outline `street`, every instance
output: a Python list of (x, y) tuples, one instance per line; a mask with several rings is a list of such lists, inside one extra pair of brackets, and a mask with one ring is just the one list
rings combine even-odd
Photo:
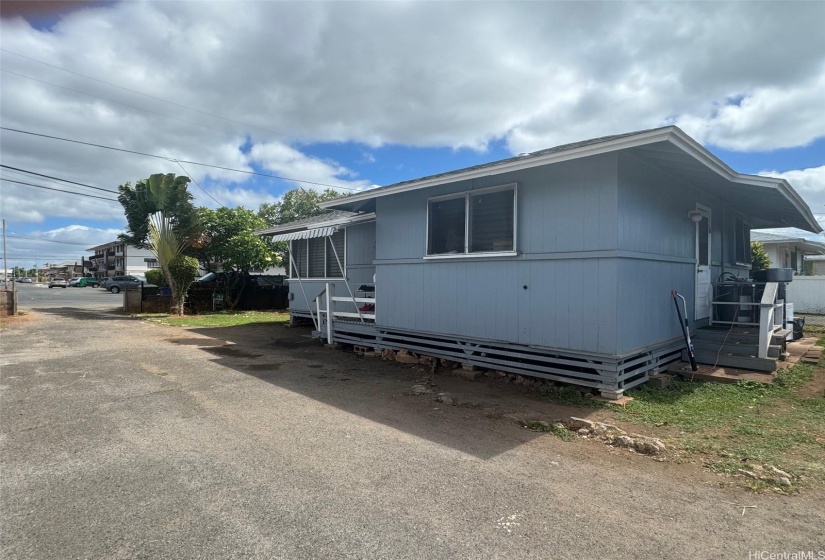
[(95, 309), (111, 309), (120, 305), (122, 306), (123, 294), (112, 294), (103, 289), (90, 287), (80, 288), (73, 287), (67, 288), (48, 288), (46, 283), (16, 283), (16, 289), (18, 293), (18, 303), (21, 309), (45, 309), (65, 307), (70, 308)]
[(574, 413), (529, 396), (511, 386), (493, 388), (450, 376), (435, 376), (436, 386), (453, 394), (463, 405), (450, 407), (408, 390), (429, 373), (319, 346), (304, 329), (273, 325), (186, 330), (153, 324), (115, 312), (123, 297), (90, 288), (54, 290), (28, 285), (19, 291), (25, 316), (2, 330), (0, 435), (1, 557), (8, 558), (625, 558), (655, 559), (681, 556), (748, 559), (751, 552), (825, 551), (825, 496), (814, 492), (793, 496), (719, 487), (723, 479), (697, 465), (663, 462), (591, 441), (564, 442), (553, 434), (532, 432), (505, 418), (507, 413), (557, 415)]

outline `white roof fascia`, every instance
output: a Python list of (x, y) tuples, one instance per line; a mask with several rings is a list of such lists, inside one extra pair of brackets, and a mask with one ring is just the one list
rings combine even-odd
[(110, 242), (106, 243), (90, 248), (86, 249), (86, 251), (93, 251), (106, 248), (110, 246), (114, 246), (121, 243), (121, 242), (117, 240)]
[(671, 126), (600, 143), (516, 161), (508, 161), (499, 165), (466, 171), (467, 172), (435, 177), (395, 187), (380, 188), (340, 199), (318, 203), (320, 208), (331, 208), (337, 205), (367, 200), (453, 182), (519, 170), (632, 148), (668, 140), (714, 172), (731, 182), (779, 190), (795, 207), (813, 229), (810, 231), (821, 232), (822, 228), (807, 205), (785, 179), (774, 178), (738, 173), (677, 127)]
[(637, 135), (623, 137), (599, 143), (534, 157), (527, 157), (522, 160), (509, 160), (498, 165), (469, 170), (465, 172), (433, 177), (394, 187), (384, 187), (334, 200), (319, 203), (320, 208), (333, 208), (338, 205), (372, 199), (448, 183), (494, 175), (536, 167), (552, 163), (557, 163), (634, 147), (657, 142), (667, 140), (674, 130), (679, 130), (674, 126), (669, 127), (641, 133)]

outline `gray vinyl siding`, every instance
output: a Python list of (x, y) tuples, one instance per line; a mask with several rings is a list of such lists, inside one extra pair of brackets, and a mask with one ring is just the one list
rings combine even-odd
[[(446, 336), (517, 342), (531, 345), (612, 355), (617, 349), (617, 282), (616, 278), (617, 218), (616, 156), (611, 154), (550, 166), (405, 193), (376, 200), (376, 323), (383, 327), (439, 334)], [(427, 211), (427, 198), (517, 182), (517, 242), (518, 256), (447, 259), (425, 259)]]
[[(375, 270), (373, 263), (375, 252), (375, 224), (372, 222), (348, 227), (346, 231), (346, 257), (342, 254), (338, 256), (346, 261), (347, 275), (351, 289), (356, 290), (361, 284), (372, 283)], [(305, 311), (315, 309), (314, 300), (324, 289), (327, 280), (310, 280), (302, 279), (300, 283), (297, 279), (290, 279), (289, 287), (292, 298), (289, 303), (290, 311)], [(346, 287), (341, 280), (330, 280), (335, 286), (335, 294), (340, 295), (348, 295)]]

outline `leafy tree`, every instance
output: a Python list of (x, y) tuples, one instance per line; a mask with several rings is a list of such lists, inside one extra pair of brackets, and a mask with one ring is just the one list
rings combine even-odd
[(149, 248), (149, 217), (160, 211), (167, 217), (176, 236), (188, 246), (196, 244), (200, 233), (197, 220), (197, 212), (191, 201), (193, 197), (187, 188), (190, 179), (185, 176), (177, 176), (171, 174), (153, 174), (148, 179), (139, 180), (133, 188), (129, 182), (119, 186), (118, 200), (123, 207), (127, 221), (126, 233), (118, 235), (119, 240), (131, 245), (143, 248)]
[(770, 268), (771, 262), (761, 242), (751, 242), (751, 255), (752, 271), (761, 271)]
[(342, 195), (331, 189), (327, 189), (322, 192), (298, 188), (286, 192), (281, 200), (275, 203), (265, 203), (260, 206), (258, 215), (265, 220), (265, 227), (270, 227), (329, 212), (318, 207), (318, 203), (338, 198)]
[[(331, 189), (320, 192), (298, 188), (286, 192), (280, 202), (262, 204), (259, 209), (258, 214), (265, 222), (265, 228), (323, 214), (330, 211), (318, 208), (318, 203), (338, 198), (342, 195)], [(278, 259), (282, 263), (289, 263), (288, 248), (288, 242), (276, 242), (273, 246)]]
[(278, 264), (278, 257), (274, 250), (274, 246), (267, 240), (253, 234), (253, 231), (265, 228), (267, 223), (255, 212), (242, 207), (213, 209), (199, 208), (199, 218), (203, 228), (205, 243), (198, 251), (199, 257), (204, 266), (210, 269), (215, 268), (214, 262), (220, 262), (227, 279), (228, 292), (226, 298), (227, 307), (234, 309), (238, 304), (247, 284), (250, 271), (256, 268), (265, 268)]

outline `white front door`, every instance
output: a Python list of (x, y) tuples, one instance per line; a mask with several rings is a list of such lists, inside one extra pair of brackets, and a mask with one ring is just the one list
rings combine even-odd
[(695, 320), (710, 318), (712, 297), (711, 290), (711, 214), (710, 209), (697, 204), (697, 210), (701, 215), (701, 220), (696, 223), (696, 283), (695, 306)]

